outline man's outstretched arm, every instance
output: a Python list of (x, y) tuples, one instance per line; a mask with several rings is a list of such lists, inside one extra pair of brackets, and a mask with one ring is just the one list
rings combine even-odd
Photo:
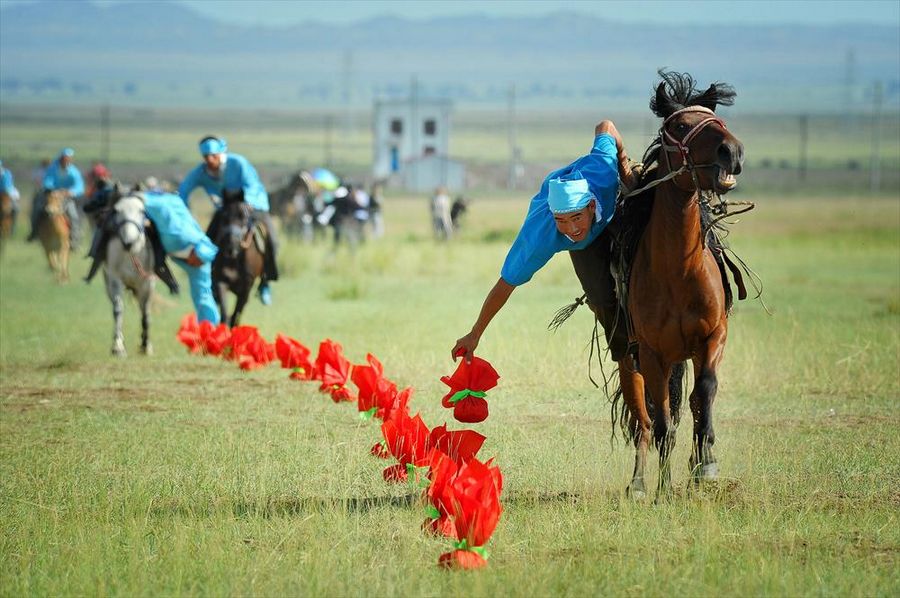
[(478, 317), (470, 332), (456, 341), (451, 353), (453, 360), (462, 355), (467, 363), (471, 362), (475, 350), (486, 328), (493, 318), (505, 304), (515, 288), (500, 277), (497, 282), (489, 292), (484, 302)]

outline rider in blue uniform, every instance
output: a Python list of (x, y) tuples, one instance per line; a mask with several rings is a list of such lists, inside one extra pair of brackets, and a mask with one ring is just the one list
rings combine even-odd
[(516, 287), (524, 284), (558, 252), (568, 251), (589, 305), (604, 328), (612, 359), (618, 362), (627, 354), (628, 342), (625, 320), (616, 298), (614, 281), (610, 273), (610, 235), (604, 232), (614, 214), (620, 179), (630, 185), (632, 176), (621, 136), (611, 121), (603, 121), (595, 127), (594, 142), (590, 152), (566, 166), (549, 174), (532, 200), (524, 223), (503, 264), (500, 278), (488, 294), (477, 319), (470, 332), (458, 340), (452, 350), (454, 358), (463, 355), (469, 362), (485, 329)]
[(144, 196), (145, 202), (145, 211), (159, 235), (164, 249), (187, 274), (190, 282), (191, 295), (197, 314), (198, 321), (208, 321), (217, 326), (220, 320), (220, 312), (212, 293), (211, 264), (218, 252), (218, 248), (204, 233), (181, 198), (175, 194), (147, 192)]
[(3, 167), (2, 161), (0, 161), (0, 193), (6, 194), (10, 198), (12, 214), (12, 228), (11, 232), (14, 232), (16, 219), (19, 209), (19, 204), (20, 194), (18, 190), (15, 186), (13, 174), (9, 169)]
[[(238, 154), (228, 153), (227, 143), (224, 139), (213, 136), (207, 136), (200, 141), (199, 148), (204, 161), (187, 174), (179, 187), (179, 194), (186, 205), (188, 205), (190, 194), (196, 187), (202, 187), (214, 203), (217, 210), (221, 207), (221, 199), (225, 192), (243, 191), (244, 200), (253, 210), (253, 217), (264, 223), (267, 229), (267, 247), (265, 263), (265, 272), (259, 286), (259, 295), (263, 305), (270, 305), (272, 300), (269, 283), (278, 279), (276, 256), (278, 245), (275, 228), (270, 217), (268, 195), (255, 169), (246, 158)], [(207, 232), (209, 237), (215, 239), (218, 223), (218, 210), (209, 225)]]
[(62, 189), (66, 196), (64, 208), (70, 227), (70, 243), (72, 250), (76, 250), (80, 241), (81, 235), (80, 219), (77, 204), (83, 195), (85, 189), (82, 175), (72, 162), (75, 151), (71, 148), (64, 148), (53, 162), (48, 166), (42, 181), (43, 193), (38, 194), (32, 207), (31, 222), (32, 230), (28, 240), (34, 240), (37, 235), (38, 222), (44, 210), (46, 192)]

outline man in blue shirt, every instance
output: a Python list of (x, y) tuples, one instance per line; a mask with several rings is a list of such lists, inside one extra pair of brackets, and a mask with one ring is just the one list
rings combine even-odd
[(267, 229), (267, 243), (264, 275), (259, 286), (259, 296), (264, 305), (271, 305), (271, 292), (268, 282), (278, 280), (276, 257), (278, 245), (275, 228), (271, 220), (268, 195), (255, 169), (246, 158), (238, 154), (228, 153), (227, 143), (224, 139), (213, 136), (207, 136), (200, 140), (199, 149), (204, 161), (187, 174), (179, 187), (179, 194), (186, 205), (188, 205), (190, 194), (196, 187), (202, 187), (213, 202), (217, 210), (207, 230), (207, 235), (215, 240), (221, 199), (225, 192), (243, 192), (244, 201), (252, 207), (254, 218), (264, 223)]
[(515, 288), (525, 283), (558, 252), (569, 251), (577, 275), (591, 307), (604, 329), (612, 358), (618, 362), (627, 354), (628, 342), (625, 320), (616, 300), (614, 281), (610, 273), (610, 236), (603, 233), (613, 216), (620, 179), (630, 185), (632, 176), (621, 136), (612, 122), (607, 120), (597, 125), (591, 152), (547, 176), (539, 192), (531, 201), (528, 213), (503, 265), (500, 278), (488, 294), (477, 319), (470, 332), (458, 340), (451, 351), (454, 359), (461, 356), (470, 361), (484, 331), (497, 312), (503, 307)]
[(212, 292), (211, 265), (219, 250), (204, 233), (181, 198), (175, 194), (147, 192), (144, 196), (146, 213), (159, 235), (164, 249), (188, 275), (191, 295), (199, 321), (208, 321), (216, 326), (220, 320), (220, 313)]
[(42, 182), (43, 192), (36, 196), (32, 208), (31, 220), (32, 230), (29, 236), (28, 241), (36, 239), (39, 219), (44, 212), (46, 192), (60, 190), (64, 192), (66, 196), (64, 207), (70, 226), (70, 246), (73, 251), (77, 249), (81, 236), (80, 218), (77, 203), (84, 194), (84, 183), (81, 174), (71, 161), (75, 151), (71, 148), (64, 148), (53, 162), (47, 167)]
[(11, 228), (10, 233), (13, 234), (15, 230), (15, 224), (19, 209), (19, 204), (20, 194), (14, 183), (13, 173), (8, 169), (3, 166), (2, 161), (0, 161), (0, 194), (4, 194), (9, 197), (11, 204)]

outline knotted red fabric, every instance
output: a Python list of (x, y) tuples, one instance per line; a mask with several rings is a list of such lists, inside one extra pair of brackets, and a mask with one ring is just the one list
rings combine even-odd
[(457, 554), (461, 551), (469, 551), (477, 553), (483, 559), (486, 554), (484, 546), (492, 534), (498, 522), (501, 513), (500, 496), (502, 489), (502, 475), (497, 467), (491, 465), (491, 460), (484, 464), (474, 458), (460, 466), (457, 474), (444, 483), (439, 501), (454, 524), (457, 542), (456, 551), (442, 555), (439, 564), (446, 566), (449, 560), (454, 566), (479, 561), (471, 557)]
[(281, 367), (287, 369), (291, 369), (290, 379), (298, 380), (311, 380), (314, 374), (314, 367), (310, 359), (311, 351), (305, 346), (297, 340), (285, 335), (279, 334), (276, 337), (275, 348), (276, 354), (281, 363)]
[(320, 343), (319, 350), (314, 366), (315, 370), (315, 379), (321, 381), (320, 392), (329, 393), (332, 399), (337, 402), (354, 400), (349, 390), (346, 386), (350, 374), (351, 364), (343, 355), (341, 345), (329, 339), (326, 339)]
[(462, 359), (454, 374), (441, 377), (441, 381), (451, 388), (442, 399), (442, 405), (446, 408), (452, 408), (454, 417), (458, 421), (466, 423), (477, 423), (485, 420), (488, 416), (488, 405), (484, 398), (487, 391), (496, 386), (499, 379), (499, 375), (489, 362), (478, 357), (473, 357), (471, 364)]

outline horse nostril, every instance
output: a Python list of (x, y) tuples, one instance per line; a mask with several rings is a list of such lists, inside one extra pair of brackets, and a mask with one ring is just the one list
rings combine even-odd
[(730, 147), (726, 143), (722, 143), (719, 147), (717, 151), (717, 160), (720, 165), (729, 167), (729, 168), (733, 166), (732, 152)]

